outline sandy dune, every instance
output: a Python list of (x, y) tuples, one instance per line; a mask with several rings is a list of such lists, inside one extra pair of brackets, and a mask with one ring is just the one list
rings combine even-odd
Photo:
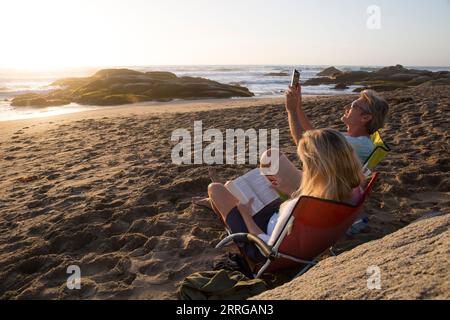
[[(228, 100), (216, 102), (208, 101), (106, 109), (48, 118), (0, 123), (0, 298), (129, 299), (176, 298), (177, 283), (192, 272), (211, 269), (213, 261), (224, 253), (212, 248), (225, 233), (218, 219), (208, 210), (190, 205), (190, 197), (204, 195), (209, 182), (206, 165), (175, 165), (171, 163), (171, 132), (178, 127), (192, 129), (194, 120), (203, 120), (203, 129), (217, 128), (223, 131), (228, 128), (280, 128), (282, 150), (298, 163), (290, 136), (281, 98), (260, 100)], [(367, 241), (380, 238), (399, 229), (425, 214), (450, 211), (449, 135), (450, 101), (450, 86), (442, 87), (424, 87), (384, 94), (391, 104), (391, 118), (382, 134), (393, 150), (379, 168), (381, 177), (366, 207), (371, 223), (365, 232), (354, 237), (342, 239), (337, 246), (338, 253), (347, 250)], [(352, 101), (353, 96), (313, 97), (305, 101), (305, 109), (315, 126), (344, 129), (339, 120), (344, 105)], [(74, 264), (80, 266), (82, 274), (82, 290), (66, 289), (67, 267)], [(215, 166), (224, 178), (234, 178), (253, 166)]]

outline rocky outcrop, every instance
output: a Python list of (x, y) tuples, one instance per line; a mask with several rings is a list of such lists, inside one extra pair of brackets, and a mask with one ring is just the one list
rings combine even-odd
[[(431, 81), (431, 85), (450, 84), (450, 72), (445, 71), (433, 72), (425, 70), (407, 69), (400, 65), (396, 65), (382, 68), (378, 70), (368, 71), (363, 70), (357, 71), (349, 71), (343, 72), (333, 67), (328, 68), (317, 74), (317, 77), (307, 80), (304, 84), (305, 86), (312, 85), (310, 86), (325, 84), (337, 84), (341, 87), (344, 85), (357, 85), (361, 86), (353, 91), (357, 92), (366, 89), (373, 89), (377, 91), (389, 91), (406, 88), (419, 85)], [(333, 73), (336, 69), (339, 73)]]
[(15, 97), (12, 101), (11, 106), (30, 106), (43, 107), (60, 106), (65, 105), (70, 103), (70, 99), (64, 97), (62, 93), (60, 97), (58, 94), (50, 95), (43, 95), (31, 93), (30, 94), (26, 94)]
[(433, 79), (433, 78), (429, 76), (418, 76), (411, 79), (411, 80), (406, 83), (409, 85), (414, 86), (419, 85), (428, 81), (434, 80)]
[(333, 78), (343, 73), (341, 71), (333, 66), (331, 67), (329, 67), (318, 73), (317, 76), (324, 77), (329, 77)]
[[(450, 241), (450, 212), (442, 215), (425, 217), (381, 239), (366, 243), (336, 257), (331, 257), (323, 260), (303, 275), (284, 285), (254, 297), (256, 299), (449, 299), (450, 263), (449, 255)], [(377, 275), (379, 270), (379, 280), (377, 284)]]
[(95, 73), (92, 77), (60, 79), (51, 84), (62, 88), (45, 94), (26, 94), (15, 97), (12, 101), (11, 106), (28, 106), (41, 107), (63, 105), (73, 102), (85, 105), (119, 105), (147, 101), (164, 101), (176, 99), (215, 98), (248, 97), (254, 96), (246, 87), (224, 84), (204, 78), (184, 77), (178, 77), (174, 74), (169, 72), (142, 72), (126, 69), (106, 69)]
[(344, 83), (339, 83), (333, 88), (336, 89), (340, 90), (347, 89), (348, 89), (348, 86)]
[(399, 89), (405, 89), (409, 86), (402, 83), (394, 83), (386, 82), (381, 84), (376, 84), (368, 86), (356, 88), (352, 91), (355, 92), (360, 92), (366, 89), (370, 89), (374, 90), (378, 92), (387, 91), (393, 91)]

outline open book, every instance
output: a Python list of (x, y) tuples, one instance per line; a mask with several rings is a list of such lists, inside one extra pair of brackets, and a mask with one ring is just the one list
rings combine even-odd
[(247, 203), (249, 199), (254, 198), (254, 201), (251, 209), (252, 215), (256, 214), (266, 206), (275, 200), (279, 198), (278, 193), (272, 188), (269, 180), (263, 175), (261, 173), (260, 169), (256, 168), (243, 175), (229, 183), (226, 187), (241, 203)]

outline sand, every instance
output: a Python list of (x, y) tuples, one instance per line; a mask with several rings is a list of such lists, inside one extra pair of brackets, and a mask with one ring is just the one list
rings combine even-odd
[[(191, 205), (191, 197), (206, 195), (208, 165), (175, 165), (171, 163), (171, 132), (178, 128), (192, 129), (194, 120), (203, 120), (203, 129), (251, 128), (280, 129), (280, 144), (283, 151), (297, 164), (296, 151), (290, 136), (282, 98), (208, 101), (196, 101), (110, 108), (47, 118), (0, 122), (0, 299), (175, 299), (180, 280), (193, 272), (211, 269), (214, 261), (220, 258), (228, 249), (215, 250), (214, 245), (226, 234), (219, 220), (211, 211)], [(354, 237), (345, 237), (335, 246), (339, 254), (371, 240), (378, 239), (403, 227), (425, 214), (450, 211), (449, 140), (450, 87), (425, 87), (383, 94), (391, 104), (391, 116), (382, 134), (393, 150), (378, 168), (381, 177), (366, 206), (371, 222), (366, 231)], [(330, 126), (345, 131), (339, 120), (343, 107), (355, 98), (351, 95), (335, 97), (312, 97), (305, 100), (305, 110), (316, 127)], [(82, 283), (81, 290), (70, 290), (66, 288), (67, 268), (70, 264), (81, 267)], [(214, 165), (224, 179), (231, 179), (251, 169), (252, 165)]]

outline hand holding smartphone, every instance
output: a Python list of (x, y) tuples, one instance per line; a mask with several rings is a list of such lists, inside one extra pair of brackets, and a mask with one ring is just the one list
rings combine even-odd
[(293, 72), (291, 82), (291, 87), (294, 88), (298, 88), (300, 81), (300, 72), (296, 69), (294, 69)]
[(300, 79), (300, 72), (296, 69), (294, 69), (292, 75), (291, 84), (290, 82), (290, 87), (286, 92), (286, 108), (288, 112), (296, 112), (297, 108), (301, 107), (301, 100)]

